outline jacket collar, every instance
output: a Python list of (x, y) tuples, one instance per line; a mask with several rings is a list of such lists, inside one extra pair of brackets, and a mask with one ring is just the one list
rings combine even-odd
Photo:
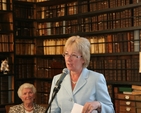
[(82, 72), (79, 78), (73, 91), (72, 90), (70, 78), (70, 74), (68, 73), (65, 78), (62, 86), (65, 88), (69, 95), (70, 93), (70, 96), (73, 95), (75, 95), (78, 91), (79, 90), (85, 85), (88, 77), (88, 72), (89, 72), (87, 68), (83, 68)]

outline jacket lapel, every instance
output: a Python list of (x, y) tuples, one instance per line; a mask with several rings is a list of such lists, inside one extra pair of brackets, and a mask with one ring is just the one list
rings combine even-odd
[(88, 73), (89, 71), (85, 68), (84, 68), (80, 76), (80, 78), (79, 78), (77, 83), (72, 93), (72, 89), (70, 81), (70, 74), (67, 74), (65, 78), (62, 86), (63, 86), (70, 96), (71, 96), (77, 93), (86, 83), (88, 77)]
[(86, 84), (88, 76), (88, 70), (85, 68), (84, 68), (81, 74), (79, 79), (78, 80), (76, 85), (73, 91), (73, 96), (75, 94)]
[(72, 89), (70, 81), (70, 74), (67, 74), (65, 78), (62, 86), (63, 86), (70, 96), (72, 96)]

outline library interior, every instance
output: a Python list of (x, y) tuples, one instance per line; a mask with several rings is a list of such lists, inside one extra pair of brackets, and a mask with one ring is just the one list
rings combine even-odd
[(64, 50), (64, 46), (67, 39), (72, 36), (77, 35), (87, 38), (91, 45), (91, 55), (90, 62), (88, 69), (101, 73), (104, 75), (109, 94), (114, 105), (115, 113), (141, 113), (141, 52), (140, 54), (141, 47), (141, 0), (59, 0), (54, 2), (54, 0), (0, 0), (0, 63), (1, 61), (0, 70), (0, 113), (8, 113), (9, 107), (21, 103), (20, 99), (17, 95), (17, 91), (20, 85), (26, 82), (34, 84), (37, 89), (37, 92), (35, 102), (44, 106), (48, 105), (50, 90), (53, 77), (62, 72), (63, 68), (65, 68), (65, 62), (62, 54)]

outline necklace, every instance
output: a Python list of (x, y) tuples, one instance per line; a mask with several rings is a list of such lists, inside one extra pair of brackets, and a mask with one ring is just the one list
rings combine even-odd
[(24, 107), (25, 110), (28, 111), (32, 111), (33, 110), (33, 106), (32, 108), (28, 108)]
[(74, 84), (75, 84), (78, 83), (72, 80), (70, 81)]

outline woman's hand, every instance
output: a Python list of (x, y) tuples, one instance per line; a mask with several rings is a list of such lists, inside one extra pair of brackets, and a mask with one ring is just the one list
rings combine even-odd
[(85, 103), (84, 107), (83, 108), (82, 113), (93, 113), (94, 110), (96, 110), (100, 111), (101, 107), (101, 106), (100, 102), (96, 101), (92, 101), (94, 102), (89, 102)]

